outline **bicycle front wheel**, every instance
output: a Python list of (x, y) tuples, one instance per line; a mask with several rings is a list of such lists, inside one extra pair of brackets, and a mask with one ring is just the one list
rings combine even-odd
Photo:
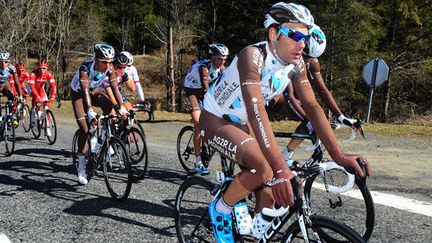
[(122, 141), (116, 137), (109, 137), (109, 146), (104, 145), (100, 154), (98, 164), (102, 164), (104, 176), (107, 188), (111, 196), (115, 199), (121, 201), (127, 199), (131, 189), (132, 183), (132, 178), (131, 167), (129, 157), (126, 149)]
[(31, 115), (29, 106), (26, 104), (22, 106), (20, 111), (21, 115), (21, 120), (22, 126), (25, 132), (29, 132), (30, 131), (31, 123)]
[(330, 185), (335, 186), (342, 185), (346, 182), (346, 177), (345, 173), (337, 169), (333, 169), (325, 171), (321, 174), (307, 179), (304, 189), (305, 195), (309, 200), (311, 207), (316, 214), (327, 216), (341, 221), (348, 225), (361, 235), (364, 239), (368, 240), (372, 233), (374, 227), (375, 215), (374, 203), (371, 195), (365, 183), (356, 179), (352, 189), (343, 193), (333, 193), (326, 189), (326, 185)]
[(56, 141), (57, 135), (57, 130), (56, 121), (52, 111), (50, 110), (46, 110), (46, 116), (44, 120), (44, 124), (45, 134), (46, 135), (49, 142), (49, 145), (53, 145)]
[[(309, 216), (310, 222), (305, 221), (306, 227), (307, 239), (311, 242), (344, 242), (361, 243), (366, 241), (352, 229), (346, 225), (339, 221), (323, 216), (315, 215)], [(282, 242), (305, 242), (299, 223), (295, 220), (288, 228), (283, 238)]]
[(132, 173), (133, 179), (138, 180), (143, 179), (145, 175), (147, 169), (148, 161), (148, 155), (147, 146), (144, 134), (141, 131), (141, 130), (135, 127), (131, 127), (124, 139), (124, 143), (127, 150), (130, 156), (131, 163), (132, 167)]
[[(39, 115), (33, 116), (32, 114), (31, 116), (31, 130), (33, 135), (35, 139), (38, 139), (40, 137), (41, 131), (41, 120), (39, 119)], [(35, 109), (32, 109), (32, 113), (33, 115), (33, 111), (34, 113), (35, 111), (37, 115), (37, 111), (33, 110)]]
[(5, 144), (6, 154), (6, 156), (10, 156), (13, 154), (15, 146), (15, 125), (13, 124), (13, 120), (11, 116), (8, 115), (5, 120), (3, 132), (3, 137), (2, 135)]
[(212, 231), (212, 225), (209, 216), (208, 207), (213, 197), (212, 192), (214, 185), (209, 181), (201, 177), (189, 177), (181, 185), (177, 193), (175, 207), (176, 211), (175, 220), (175, 224), (177, 235), (179, 242), (215, 242)]
[(178, 136), (177, 141), (177, 152), (180, 163), (186, 172), (191, 174), (195, 173), (195, 165), (194, 167), (195, 159), (195, 155), (193, 139), (194, 129), (192, 126), (186, 126), (181, 129), (181, 130)]

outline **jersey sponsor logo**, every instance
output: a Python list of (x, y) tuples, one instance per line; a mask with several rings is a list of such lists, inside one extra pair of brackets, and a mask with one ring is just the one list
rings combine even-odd
[(235, 92), (239, 87), (239, 84), (235, 82), (229, 84), (224, 80), (221, 82), (220, 82), (218, 86), (214, 88), (214, 93), (213, 95), (215, 99), (220, 107), (223, 107), (227, 101), (231, 96), (231, 94)]
[(256, 65), (258, 69), (258, 73), (261, 74), (262, 72), (263, 66), (263, 62), (264, 64), (263, 58), (259, 49), (255, 48), (257, 49), (254, 49), (252, 60), (255, 65)]
[(266, 132), (264, 126), (261, 116), (259, 113), (258, 105), (255, 102), (253, 105), (253, 109), (255, 116), (256, 119), (258, 123), (260, 133), (263, 140), (266, 148), (270, 148), (270, 145), (268, 137)]
[(216, 135), (211, 139), (208, 139), (208, 144), (213, 147), (217, 150), (230, 158), (236, 161), (237, 145), (224, 138), (223, 138)]

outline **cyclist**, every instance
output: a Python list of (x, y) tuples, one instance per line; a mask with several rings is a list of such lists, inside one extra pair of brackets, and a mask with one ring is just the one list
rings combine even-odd
[[(255, 190), (257, 199), (255, 212), (260, 212), (263, 207), (273, 208), (275, 204), (283, 206), (293, 205), (293, 195), (290, 180), (293, 176), (282, 155), (276, 142), (265, 108), (265, 103), (283, 92), (288, 84), (292, 82), (299, 99), (318, 136), (322, 141), (330, 155), (337, 163), (351, 171), (355, 171), (361, 176), (365, 176), (356, 160), (361, 156), (345, 154), (338, 145), (329, 123), (322, 109), (317, 102), (307, 76), (305, 64), (302, 58), (303, 49), (309, 37), (308, 30), (314, 22), (312, 16), (306, 7), (297, 4), (280, 2), (273, 5), (265, 18), (264, 24), (268, 31), (268, 41), (261, 42), (244, 48), (234, 59), (229, 67), (225, 70), (224, 75), (213, 84), (205, 95), (204, 106), (200, 120), (200, 132), (205, 142), (242, 167), (242, 171), (233, 180), (225, 193), (217, 200), (213, 200), (208, 208), (213, 227), (214, 235), (218, 242), (233, 242), (231, 212), (234, 205)], [(269, 222), (265, 223), (258, 220), (263, 233), (270, 226)], [(367, 175), (371, 174), (367, 161)]]
[(116, 100), (118, 104), (116, 108), (117, 112), (122, 116), (129, 114), (123, 105), (121, 94), (118, 89), (116, 72), (113, 70), (112, 63), (114, 55), (114, 50), (112, 46), (105, 44), (96, 44), (94, 47), (95, 59), (82, 62), (78, 67), (71, 82), (71, 99), (76, 120), (80, 130), (78, 142), (78, 182), (81, 184), (87, 184), (86, 171), (86, 160), (85, 155), (87, 151), (87, 138), (89, 130), (87, 122), (94, 123), (97, 114), (93, 110), (93, 105), (100, 107), (105, 115), (110, 113), (113, 106), (106, 94), (97, 89), (102, 83), (107, 86), (111, 86)]
[[(1, 51), (0, 54), (0, 92), (6, 96), (8, 100), (13, 101), (22, 99), (21, 93), (21, 88), (18, 84), (18, 77), (16, 69), (13, 65), (10, 64), (10, 53), (6, 51)], [(15, 101), (12, 106), (15, 110)]]
[(192, 65), (187, 74), (184, 81), (184, 87), (185, 93), (188, 98), (190, 105), (189, 109), (195, 129), (193, 138), (194, 148), (196, 158), (195, 163), (195, 168), (197, 173), (204, 175), (209, 173), (208, 169), (203, 165), (200, 154), (201, 146), (201, 138), (199, 132), (199, 120), (205, 92), (208, 90), (213, 81), (217, 79), (225, 69), (224, 64), (229, 54), (229, 50), (225, 45), (216, 43), (209, 46), (210, 59), (204, 59), (197, 62)]
[(130, 79), (134, 82), (135, 86), (135, 89), (132, 89), (132, 87), (128, 87), (131, 85), (127, 85), (128, 89), (132, 92), (134, 92), (136, 91), (141, 102), (144, 102), (145, 99), (142, 87), (140, 82), (138, 73), (136, 68), (133, 64), (134, 60), (132, 55), (130, 52), (126, 51), (123, 51), (120, 53), (126, 56), (128, 60), (127, 65), (125, 69), (125, 71)]
[(30, 93), (30, 88), (28, 85), (29, 77), (30, 79), (30, 74), (26, 71), (26, 67), (24, 63), (18, 63), (17, 65), (16, 63), (16, 68), (19, 81), (19, 85), (21, 86), (22, 94), (23, 98), (26, 100)]
[[(48, 62), (44, 59), (40, 59), (36, 64), (37, 69), (33, 70), (30, 75), (28, 82), (31, 90), (32, 100), (32, 113), (33, 121), (35, 121), (37, 116), (36, 111), (38, 109), (37, 104), (41, 105), (46, 101), (48, 101), (47, 105), (55, 101), (57, 88), (54, 78), (54, 76), (48, 69)], [(51, 89), (51, 95), (49, 100), (45, 91), (45, 85), (48, 81)]]

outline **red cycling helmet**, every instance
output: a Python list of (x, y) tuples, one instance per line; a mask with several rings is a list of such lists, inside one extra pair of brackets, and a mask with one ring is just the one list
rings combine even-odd
[(43, 59), (41, 59), (36, 63), (37, 67), (48, 67), (48, 63), (47, 60)]
[(20, 71), (24, 71), (26, 67), (25, 64), (21, 63), (17, 63), (19, 64), (16, 64), (16, 69)]

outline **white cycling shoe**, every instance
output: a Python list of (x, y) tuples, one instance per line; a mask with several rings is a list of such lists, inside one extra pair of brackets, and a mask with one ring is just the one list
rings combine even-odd
[(77, 170), (78, 172), (78, 182), (83, 185), (85, 185), (88, 183), (86, 171), (86, 163), (85, 156), (83, 155), (78, 155), (78, 160), (79, 162)]

